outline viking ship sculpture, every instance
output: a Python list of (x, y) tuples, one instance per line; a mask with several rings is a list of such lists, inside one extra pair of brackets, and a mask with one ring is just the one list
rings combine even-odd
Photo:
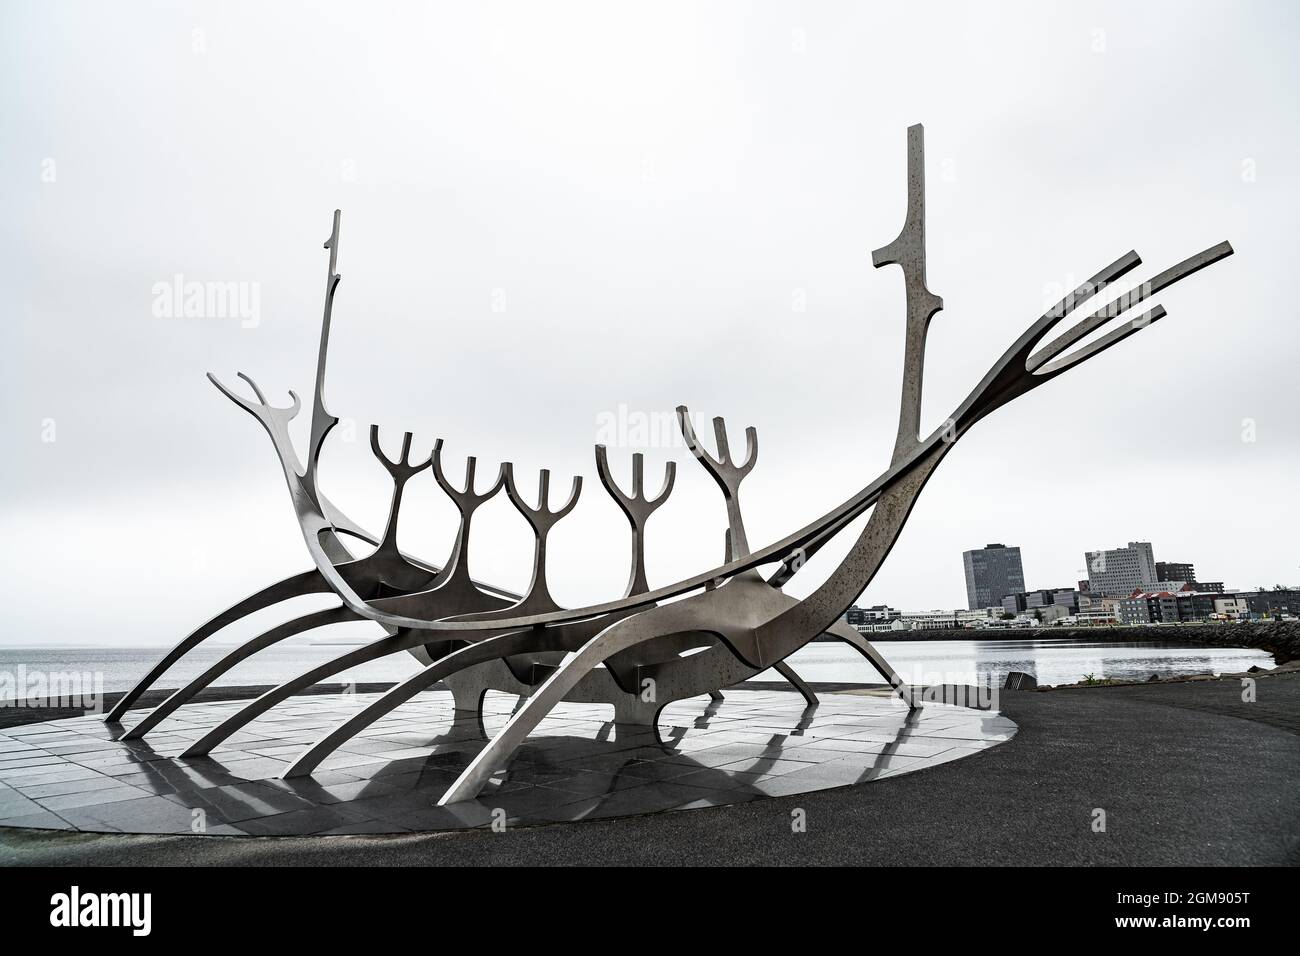
[[(619, 722), (654, 726), (662, 708), (674, 701), (719, 692), (772, 667), (815, 705), (816, 696), (789, 666), (789, 656), (823, 634), (844, 641), (858, 650), (912, 708), (917, 695), (842, 615), (876, 576), (927, 481), (956, 441), (985, 416), (1164, 317), (1157, 304), (1101, 333), (1102, 328), (1185, 277), (1233, 253), (1229, 243), (1220, 243), (1173, 266), (1058, 332), (1065, 319), (1141, 263), (1132, 251), (1108, 265), (1040, 317), (1013, 343), (939, 429), (921, 438), (922, 377), (927, 328), (944, 303), (926, 286), (923, 131), (919, 124), (908, 130), (908, 202), (904, 226), (895, 241), (873, 253), (874, 266), (899, 265), (904, 280), (906, 319), (903, 385), (897, 435), (889, 467), (855, 495), (806, 526), (756, 551), (749, 546), (739, 500), (740, 484), (757, 463), (757, 431), (747, 428), (745, 459), (735, 461), (723, 418), (714, 419), (716, 457), (704, 449), (685, 406), (676, 409), (685, 444), (724, 494), (727, 517), (724, 563), (675, 583), (652, 589), (646, 578), (644, 540), (648, 521), (673, 490), (676, 466), (669, 462), (661, 492), (646, 496), (643, 455), (633, 454), (630, 494), (615, 482), (604, 446), (596, 446), (596, 473), (631, 525), (632, 555), (628, 585), (620, 598), (575, 609), (559, 607), (547, 586), (547, 538), (557, 522), (575, 509), (583, 484), (577, 476), (563, 505), (552, 502), (549, 471), (541, 470), (535, 507), (507, 462), (484, 491), (478, 488), (475, 458), (467, 459), (463, 489), (445, 475), (439, 439), (427, 461), (411, 460), (412, 434), (404, 434), (400, 456), (387, 459), (373, 425), (370, 446), (394, 482), (386, 526), (377, 537), (350, 520), (320, 490), (318, 463), (325, 440), (339, 420), (325, 408), (323, 388), (335, 291), (340, 214), (334, 214), (307, 458), (300, 461), (287, 428), (302, 406), (295, 392), (288, 407), (271, 405), (257, 384), (240, 372), (254, 397), (243, 397), (209, 374), (214, 385), (262, 424), (274, 444), (314, 568), (267, 587), (206, 622), (165, 655), (105, 717), (115, 724), (172, 664), (230, 623), (297, 595), (333, 593), (341, 603), (291, 620), (243, 643), (143, 717), (122, 738), (141, 738), (234, 665), (260, 650), (303, 632), (342, 621), (373, 620), (387, 633), (263, 694), (224, 720), (181, 754), (183, 760), (201, 759), (275, 705), (355, 666), (393, 654), (412, 653), (423, 669), (366, 704), (287, 765), (283, 777), (307, 775), (342, 744), (439, 681), (452, 691), (456, 711), (478, 711), (489, 688), (521, 695), (520, 705), (441, 798), (440, 805), (473, 799), (545, 716), (563, 700), (610, 703)], [(471, 579), (467, 565), (472, 519), (479, 506), (503, 490), (531, 527), (535, 538), (531, 583), (522, 596)], [(459, 509), (460, 525), (446, 563), (440, 567), (402, 552), (397, 545), (398, 521), (407, 484), (426, 469)], [(789, 596), (782, 589), (818, 550), (869, 511), (869, 518), (839, 565), (804, 599)], [(375, 547), (367, 557), (354, 558), (344, 538)]]

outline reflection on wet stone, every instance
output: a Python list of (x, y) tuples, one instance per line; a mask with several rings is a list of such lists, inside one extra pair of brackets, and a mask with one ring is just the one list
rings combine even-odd
[(455, 719), (449, 692), (424, 691), (333, 754), (312, 777), (278, 779), (287, 762), (312, 741), (316, 732), (365, 706), (375, 695), (304, 697), (254, 723), (206, 759), (176, 760), (180, 752), (241, 706), (241, 702), (188, 704), (148, 740), (116, 740), (121, 730), (89, 717), (16, 727), (0, 734), (0, 825), (107, 832), (202, 834), (214, 836), (395, 833), (500, 826), (520, 826), (719, 806), (861, 783), (935, 766), (1010, 739), (1017, 727), (1001, 715), (935, 703), (910, 713), (898, 700), (880, 693), (824, 694), (815, 710), (789, 690), (732, 689), (721, 702), (703, 696), (675, 703), (664, 711), (660, 742), (643, 727), (613, 723), (602, 704), (561, 704), (506, 766), (490, 778), (479, 799), (443, 808), (432, 805), (515, 709), (514, 697), (489, 694), (482, 719)]

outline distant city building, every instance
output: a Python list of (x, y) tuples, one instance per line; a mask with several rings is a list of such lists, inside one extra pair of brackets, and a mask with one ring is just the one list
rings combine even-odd
[(1090, 584), (1088, 580), (1084, 579), (1077, 582), (1077, 590), (1082, 593), (1086, 593), (1090, 592)]
[(1025, 613), (1031, 616), (1041, 625), (1054, 625), (1060, 622), (1067, 622), (1075, 618), (1075, 610), (1068, 605), (1060, 604), (1048, 604), (1043, 606), (1031, 609)]
[(1247, 602), (1251, 616), (1275, 618), (1283, 615), (1300, 616), (1300, 590), (1288, 588), (1242, 592), (1235, 596)]
[(1120, 623), (1119, 608), (1120, 600), (1113, 598), (1088, 594), (1081, 594), (1077, 618), (1079, 623), (1087, 625), (1108, 625)]
[(908, 629), (899, 618), (888, 622), (866, 623), (855, 627), (860, 634), (886, 633)]
[(1127, 547), (1101, 551), (1085, 552), (1085, 558), (1089, 576), (1089, 593), (1121, 597), (1128, 597), (1148, 584), (1157, 581), (1152, 545), (1148, 542), (1130, 542)]
[(1172, 594), (1168, 592), (1151, 593), (1139, 592), (1119, 602), (1119, 617), (1122, 624), (1135, 625), (1155, 623), (1177, 623), (1179, 619), (1178, 599)]
[(1150, 593), (1155, 593), (1163, 591), (1172, 593), (1197, 591), (1200, 587), (1193, 581), (1176, 580), (1178, 581), (1159, 581), (1143, 582), (1137, 590)]
[(999, 543), (992, 543), (982, 548), (964, 552), (963, 557), (968, 609), (979, 610), (998, 606), (1006, 595), (1025, 591), (1024, 576), (1019, 547), (1008, 547)]
[(901, 617), (902, 612), (884, 605), (878, 605), (867, 608), (862, 608), (855, 605), (849, 608), (844, 617), (845, 622), (851, 626), (858, 627), (868, 624), (888, 623)]
[(1226, 597), (1217, 597), (1213, 600), (1216, 614), (1232, 619), (1241, 619), (1250, 617), (1249, 601), (1242, 595), (1233, 595)]
[(921, 630), (934, 630), (981, 627), (991, 622), (990, 608), (965, 610), (937, 610), (914, 612), (903, 612), (900, 618), (891, 625), (894, 629)]
[(1078, 608), (1079, 592), (1072, 588), (1054, 588), (1028, 592), (1026, 596), (1026, 604), (1029, 609), (1053, 605), (1067, 608), (1071, 613)]
[[(1156, 562), (1156, 577), (1153, 583), (1172, 582), (1179, 582), (1191, 585), (1191, 589), (1200, 592), (1212, 592), (1223, 593), (1224, 588), (1223, 582), (1200, 582), (1196, 575), (1194, 565), (1190, 563), (1168, 562)], [(1146, 588), (1146, 590), (1173, 590), (1175, 589), (1162, 586), (1158, 588)]]
[(1194, 591), (1160, 592), (1140, 592), (1119, 602), (1120, 623), (1126, 624), (1174, 623), (1206, 620), (1220, 613), (1219, 606), (1224, 601), (1221, 594)]
[(1154, 580), (1158, 582), (1173, 581), (1196, 581), (1194, 566), (1190, 563), (1183, 563), (1159, 561), (1155, 563), (1156, 573)]
[(1047, 607), (1057, 606), (1066, 608), (1066, 613), (1071, 614), (1078, 610), (1080, 593), (1073, 588), (1056, 588), (1054, 589), (1044, 589), (1007, 595), (1000, 601), (1003, 613), (1019, 614)]
[(876, 605), (865, 609), (864, 610), (865, 619), (869, 622), (877, 623), (884, 622), (889, 622), (899, 618), (903, 615), (900, 610), (884, 605)]
[(1179, 620), (1184, 622), (1195, 621), (1203, 621), (1212, 617), (1217, 613), (1216, 604), (1223, 598), (1218, 594), (1195, 591), (1176, 594), (1178, 606)]

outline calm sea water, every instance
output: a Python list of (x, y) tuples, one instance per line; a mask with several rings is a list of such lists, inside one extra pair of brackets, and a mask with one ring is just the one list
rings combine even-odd
[[(1091, 676), (1142, 680), (1153, 674), (1162, 676), (1243, 671), (1252, 666), (1273, 667), (1273, 659), (1261, 650), (1230, 648), (1190, 648), (1151, 643), (1122, 643), (1066, 639), (879, 642), (876, 646), (908, 683), (992, 683), (999, 687), (1008, 671), (1033, 673), (1041, 684), (1071, 683)], [(104, 692), (128, 690), (165, 651), (160, 647), (141, 648), (0, 648), (0, 697), (13, 696), (3, 675), (16, 675), (20, 666), (31, 672), (75, 671), (102, 674)], [(267, 649), (231, 669), (216, 682), (217, 686), (278, 684), (357, 645), (289, 642)], [(804, 679), (815, 681), (878, 682), (879, 678), (857, 653), (838, 643), (817, 643), (800, 650), (791, 662)], [(406, 653), (349, 670), (342, 680), (385, 682), (400, 680), (414, 673), (419, 665)], [(155, 686), (172, 688), (193, 678), (230, 650), (232, 645), (213, 645), (193, 650)], [(771, 670), (758, 679), (780, 680)]]

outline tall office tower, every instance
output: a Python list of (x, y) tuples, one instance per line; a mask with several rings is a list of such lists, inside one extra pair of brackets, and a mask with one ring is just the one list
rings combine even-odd
[(1125, 597), (1149, 584), (1157, 581), (1152, 545), (1148, 542), (1129, 542), (1128, 547), (1109, 550), (1086, 552), (1085, 557), (1089, 575), (1089, 590), (1091, 594)]
[(999, 606), (1004, 596), (1025, 592), (1024, 577), (1019, 547), (1008, 547), (999, 543), (992, 543), (983, 548), (963, 552), (963, 558), (969, 610), (975, 610)]

